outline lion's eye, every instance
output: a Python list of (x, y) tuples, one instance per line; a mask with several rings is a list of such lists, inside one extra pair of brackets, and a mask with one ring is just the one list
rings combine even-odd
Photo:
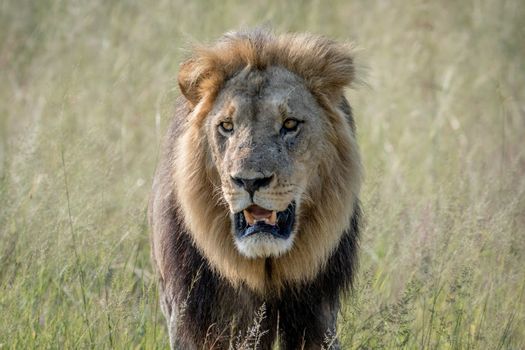
[(283, 130), (287, 132), (292, 132), (297, 130), (299, 123), (299, 121), (295, 119), (291, 118), (289, 118), (285, 120), (283, 124)]
[(234, 127), (232, 122), (226, 121), (225, 122), (221, 122), (219, 125), (219, 127), (222, 131), (226, 133), (230, 133), (232, 132)]

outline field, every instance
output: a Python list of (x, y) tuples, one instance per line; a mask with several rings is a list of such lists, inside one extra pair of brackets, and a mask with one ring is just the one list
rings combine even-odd
[(360, 80), (348, 93), (356, 118), (366, 174), (362, 197), (365, 219), (361, 242), (360, 267), (355, 290), (344, 302), (338, 333), (345, 349), (525, 349), (525, 4), (522, 0), (410, 1), (253, 1), (161, 1), (0, 0), (0, 349), (130, 348), (165, 349), (168, 345), (165, 324), (158, 305), (156, 285), (149, 258), (149, 232), (146, 217), (147, 202), (159, 146), (178, 93), (176, 81), (178, 66), (192, 41), (211, 41), (227, 30), (268, 23), (277, 31), (311, 31), (355, 43)]

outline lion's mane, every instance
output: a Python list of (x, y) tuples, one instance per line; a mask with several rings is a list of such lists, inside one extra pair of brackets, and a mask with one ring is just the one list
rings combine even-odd
[[(312, 286), (322, 283), (333, 289), (332, 293), (337, 296), (351, 284), (356, 261), (356, 251), (360, 209), (358, 197), (361, 183), (361, 164), (350, 108), (342, 90), (354, 80), (354, 66), (349, 46), (336, 43), (323, 37), (306, 34), (275, 35), (266, 31), (258, 30), (253, 32), (230, 33), (213, 45), (196, 47), (191, 57), (180, 67), (179, 84), (184, 96), (179, 99), (176, 115), (171, 124), (165, 144), (163, 157), (155, 178), (150, 209), (150, 220), (153, 227), (153, 259), (160, 273), (162, 287), (174, 297), (183, 289), (189, 293), (187, 285), (196, 273), (230, 284), (234, 288), (249, 288), (256, 296), (279, 295), (284, 290)], [(219, 175), (213, 164), (213, 157), (203, 129), (203, 123), (224, 83), (244, 68), (264, 70), (268, 66), (281, 66), (300, 77), (323, 110), (329, 128), (326, 132), (329, 146), (318, 169), (316, 182), (309, 185), (299, 215), (299, 225), (293, 248), (280, 257), (249, 259), (238, 252), (233, 241), (228, 208), (221, 197)]]

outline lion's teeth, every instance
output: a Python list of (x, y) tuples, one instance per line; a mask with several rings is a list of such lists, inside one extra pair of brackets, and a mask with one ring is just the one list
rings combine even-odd
[(269, 225), (276, 225), (277, 219), (277, 213), (276, 211), (272, 211), (270, 215), (266, 217), (263, 217), (259, 215), (255, 215), (248, 210), (244, 210), (243, 213), (245, 218), (248, 225), (252, 226), (258, 222), (262, 222)]
[(276, 211), (272, 211), (272, 213), (269, 219), (269, 221), (268, 219), (270, 225), (275, 225), (277, 220), (277, 215)]
[(255, 225), (255, 220), (253, 216), (246, 210), (243, 211), (246, 220), (249, 225), (252, 226), (254, 223)]

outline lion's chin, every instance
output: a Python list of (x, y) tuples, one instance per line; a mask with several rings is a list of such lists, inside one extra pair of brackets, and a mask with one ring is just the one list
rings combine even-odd
[(295, 221), (295, 202), (292, 202), (285, 211), (278, 212), (265, 209), (256, 205), (253, 205), (240, 212), (234, 214), (234, 227), (235, 243), (237, 248), (242, 255), (250, 258), (273, 257), (277, 257), (290, 250), (293, 244), (293, 232)]
[(277, 238), (270, 234), (265, 233), (261, 233), (256, 235), (252, 235), (241, 239), (235, 237), (235, 244), (239, 252), (244, 256), (248, 258), (261, 258), (278, 257), (290, 250), (293, 245), (293, 235), (286, 239), (281, 238)]

